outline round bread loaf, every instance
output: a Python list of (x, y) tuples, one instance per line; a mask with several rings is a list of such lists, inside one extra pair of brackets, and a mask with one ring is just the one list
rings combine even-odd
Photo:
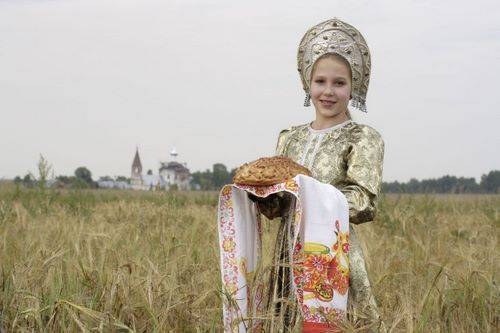
[(311, 172), (306, 168), (295, 162), (289, 158), (281, 156), (276, 156), (274, 157), (265, 157), (249, 163), (245, 163), (237, 169), (233, 181), (236, 184), (260, 186), (277, 184), (283, 182), (300, 174), (311, 176)]

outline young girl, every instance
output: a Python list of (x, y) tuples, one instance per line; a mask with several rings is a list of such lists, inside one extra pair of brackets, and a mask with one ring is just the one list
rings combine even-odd
[[(305, 106), (309, 106), (311, 101), (315, 110), (315, 118), (312, 122), (282, 130), (279, 136), (276, 153), (290, 158), (308, 168), (316, 180), (333, 185), (346, 196), (349, 206), (349, 218), (352, 225), (373, 221), (376, 213), (376, 204), (381, 185), (384, 144), (380, 134), (373, 128), (353, 122), (348, 109), (349, 101), (353, 107), (366, 111), (366, 95), (368, 87), (370, 71), (370, 56), (368, 47), (362, 35), (352, 26), (337, 19), (333, 19), (321, 23), (309, 29), (301, 40), (298, 51), (298, 69), (306, 95)], [(372, 321), (380, 322), (376, 303), (372, 293), (361, 248), (354, 229), (351, 224), (350, 236), (350, 291), (349, 298), (355, 310), (369, 316)], [(271, 218), (285, 214), (286, 205), (284, 198), (273, 197), (258, 204), (263, 214)], [(279, 252), (285, 251), (282, 245)]]

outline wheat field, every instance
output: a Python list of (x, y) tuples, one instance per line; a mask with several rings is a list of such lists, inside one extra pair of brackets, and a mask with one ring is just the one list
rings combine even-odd
[[(189, 192), (147, 192), (94, 190), (78, 191), (27, 190), (4, 185), (0, 189), (0, 325), (7, 332), (221, 332), (221, 289), (216, 221), (217, 193)], [(500, 196), (447, 196), (391, 195), (382, 197), (376, 222), (359, 226), (357, 230), (364, 247), (368, 270), (386, 327), (393, 332), (498, 332), (500, 328), (498, 279), (500, 253), (498, 244)], [(270, 249), (277, 221), (265, 221), (264, 249)], [(348, 331), (363, 331), (353, 325)]]

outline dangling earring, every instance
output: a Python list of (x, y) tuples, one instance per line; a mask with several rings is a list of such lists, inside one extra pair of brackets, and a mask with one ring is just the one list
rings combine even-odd
[(311, 104), (310, 105), (310, 100), (311, 98), (310, 93), (306, 93), (306, 96), (304, 101), (304, 105), (305, 107), (309, 107)]

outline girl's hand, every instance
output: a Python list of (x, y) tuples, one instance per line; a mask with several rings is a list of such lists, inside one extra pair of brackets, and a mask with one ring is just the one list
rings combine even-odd
[(285, 216), (288, 212), (291, 203), (292, 195), (286, 192), (281, 192), (272, 194), (264, 198), (258, 197), (254, 195), (249, 193), (248, 196), (251, 201), (257, 204), (257, 206), (260, 212), (269, 219), (271, 220), (277, 217), (281, 217)]

